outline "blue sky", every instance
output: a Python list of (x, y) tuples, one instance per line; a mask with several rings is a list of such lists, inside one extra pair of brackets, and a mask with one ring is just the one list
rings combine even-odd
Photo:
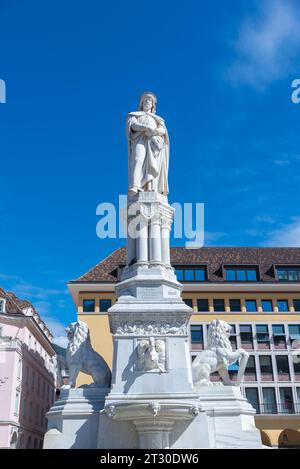
[(153, 90), (158, 96), (157, 113), (165, 118), (171, 139), (170, 182), (170, 202), (205, 202), (205, 245), (236, 246), (300, 246), (299, 186), (300, 182), (300, 139), (299, 128), (300, 106), (291, 102), (291, 82), (300, 76), (300, 12), (297, 0), (243, 0), (164, 2), (125, 2), (74, 1), (0, 0), (0, 76), (7, 84), (7, 103), (0, 105), (1, 190), (0, 195), (1, 236), (0, 251), (0, 284), (33, 302), (56, 336), (62, 336), (64, 325), (75, 319), (75, 308), (66, 287), (67, 281), (78, 277), (120, 245), (120, 240), (100, 240), (96, 235), (96, 206), (103, 201), (117, 203), (119, 194), (125, 194), (127, 189), (127, 147), (124, 128), (126, 112), (136, 109), (139, 94), (145, 90)]

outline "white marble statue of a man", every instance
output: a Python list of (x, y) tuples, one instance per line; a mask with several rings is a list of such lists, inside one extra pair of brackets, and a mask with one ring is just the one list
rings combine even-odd
[(156, 108), (156, 98), (154, 94), (150, 92), (145, 92), (141, 97), (138, 111), (129, 113), (127, 117), (126, 133), (128, 141), (129, 163), (129, 195), (133, 195), (140, 191), (154, 191), (166, 195), (168, 194), (168, 175), (169, 153), (169, 142), (167, 130), (163, 119), (155, 114)]

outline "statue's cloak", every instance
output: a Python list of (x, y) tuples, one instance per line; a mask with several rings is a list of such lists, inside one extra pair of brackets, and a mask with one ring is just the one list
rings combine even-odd
[[(169, 139), (167, 129), (162, 118), (152, 113), (148, 114), (156, 121), (157, 125), (164, 127), (166, 133), (162, 137), (164, 144), (160, 151), (153, 151), (150, 139), (144, 139), (144, 142), (147, 146), (146, 151), (146, 155), (143, 168), (141, 186), (142, 188), (149, 182), (157, 178), (157, 192), (167, 195), (169, 191), (168, 184), (169, 152)], [(131, 179), (134, 161), (133, 152), (133, 147), (137, 140), (140, 139), (143, 132), (136, 131), (132, 131), (131, 127), (134, 120), (146, 113), (142, 111), (135, 111), (137, 112), (132, 112), (127, 115), (126, 128), (126, 135), (128, 143), (128, 160), (129, 182)], [(131, 186), (130, 181), (128, 186)]]

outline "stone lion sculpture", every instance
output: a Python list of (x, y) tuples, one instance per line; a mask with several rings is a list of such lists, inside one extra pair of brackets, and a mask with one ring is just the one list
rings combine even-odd
[(74, 388), (76, 384), (76, 379), (80, 371), (88, 374), (92, 376), (95, 386), (100, 387), (109, 387), (111, 379), (111, 372), (106, 362), (91, 346), (89, 329), (86, 323), (80, 320), (70, 324), (66, 329), (67, 336), (69, 341), (67, 349), (67, 361), (69, 369), (69, 385), (63, 388)]
[[(206, 349), (198, 354), (192, 364), (193, 383), (196, 389), (201, 386), (210, 386), (214, 384), (210, 381), (210, 374), (217, 371), (221, 377), (224, 385), (235, 386), (239, 386), (243, 378), (249, 355), (244, 349), (238, 349), (233, 351), (229, 338), (232, 327), (224, 321), (216, 319), (211, 322), (208, 329), (208, 340)], [(239, 359), (239, 369), (236, 382), (231, 381), (228, 371), (228, 367), (237, 361)]]

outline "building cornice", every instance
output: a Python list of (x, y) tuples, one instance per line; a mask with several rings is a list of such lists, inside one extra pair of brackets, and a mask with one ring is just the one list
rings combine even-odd
[(55, 350), (52, 344), (48, 338), (35, 322), (33, 316), (28, 316), (16, 314), (8, 313), (0, 313), (0, 322), (12, 323), (16, 324), (20, 327), (24, 327), (27, 326), (28, 328), (34, 335), (50, 356), (52, 356), (56, 354)]
[[(190, 283), (182, 283), (183, 287), (183, 292), (195, 292), (200, 293), (219, 292), (232, 293), (236, 292), (241, 293), (245, 292), (246, 293), (292, 293), (296, 292), (300, 294), (300, 283), (270, 282), (253, 282), (249, 283), (225, 282), (200, 282), (194, 283)], [(84, 293), (94, 293), (101, 292), (114, 293), (115, 291), (116, 283), (108, 282), (72, 282), (67, 285), (75, 305), (78, 305), (79, 294)]]

